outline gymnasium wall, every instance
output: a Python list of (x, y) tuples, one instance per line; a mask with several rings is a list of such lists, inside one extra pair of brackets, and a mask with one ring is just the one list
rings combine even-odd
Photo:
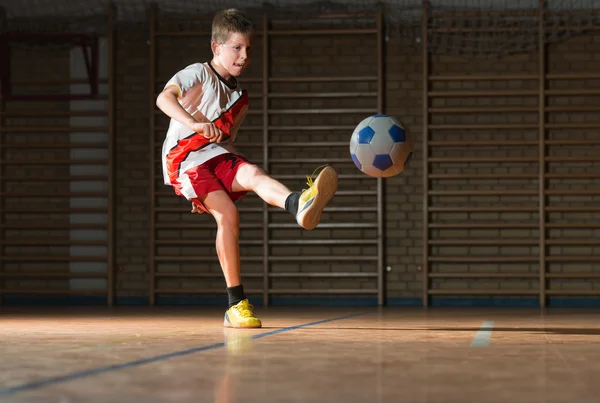
[[(149, 101), (147, 32), (127, 30), (126, 35), (117, 35), (116, 75), (117, 79), (116, 165), (117, 173), (116, 212), (117, 216), (116, 283), (117, 300), (142, 301), (148, 294), (148, 225), (150, 159), (157, 150), (150, 150), (148, 137)], [(386, 285), (391, 304), (419, 305), (423, 294), (422, 159), (421, 139), (422, 117), (422, 57), (419, 45), (398, 39), (390, 39), (386, 44), (385, 112), (401, 119), (414, 141), (415, 153), (408, 171), (385, 181), (385, 264), (392, 269), (387, 275)], [(303, 38), (299, 47), (297, 38), (279, 37), (272, 42), (272, 75), (376, 74), (376, 67), (370, 59), (374, 53), (374, 37), (316, 37)], [(503, 73), (537, 73), (536, 55), (512, 55), (504, 59), (470, 60), (447, 56), (433, 56), (432, 72), (436, 74)], [(600, 38), (596, 36), (580, 36), (549, 47), (549, 71), (597, 72), (600, 62)], [(209, 60), (209, 41), (177, 37), (160, 40), (157, 76), (165, 79), (191, 62)], [(298, 132), (298, 139), (307, 140), (307, 149), (282, 150), (278, 158), (302, 158), (308, 152), (319, 157), (348, 157), (349, 164), (334, 164), (342, 173), (356, 172), (350, 161), (347, 148), (309, 150), (311, 142), (325, 136), (332, 141), (349, 140), (350, 132)], [(361, 119), (361, 114), (338, 116), (277, 116), (273, 118), (281, 125), (334, 124), (353, 125)], [(502, 121), (498, 115), (482, 116), (459, 115), (440, 123), (537, 123), (537, 115), (514, 113)], [(450, 247), (445, 252), (461, 254), (537, 254), (535, 246), (472, 248), (466, 247)], [(536, 237), (535, 230), (518, 228), (509, 230), (487, 229), (472, 230), (440, 229), (444, 237), (485, 236), (488, 232), (510, 231), (509, 237)], [(186, 204), (173, 197), (171, 206), (181, 206), (182, 212), (161, 214), (159, 221), (167, 226), (159, 231), (169, 231), (167, 223), (203, 223), (209, 218), (188, 214)], [(193, 286), (213, 289), (220, 293), (224, 286), (223, 279), (216, 277), (208, 280), (164, 280), (160, 287), (171, 289)], [(279, 286), (292, 288), (315, 287), (315, 281), (327, 288), (345, 288), (344, 280), (297, 279), (280, 279)], [(522, 147), (472, 150), (470, 155), (515, 157), (535, 155), (536, 146), (530, 150)], [(525, 89), (529, 83), (516, 80), (511, 82), (482, 82), (461, 85), (461, 89)], [(280, 246), (272, 254), (345, 253), (338, 247), (323, 246), (306, 248)], [(439, 184), (439, 189), (482, 189), (499, 183), (493, 179), (470, 182), (459, 179)], [(537, 212), (501, 214), (482, 213), (475, 218), (485, 220), (537, 220)], [(273, 174), (310, 174), (319, 164), (283, 165), (273, 167)], [(58, 53), (41, 55), (47, 71), (68, 67), (68, 54)], [(323, 229), (320, 237), (369, 236), (373, 229)], [(262, 136), (261, 132), (241, 131), (239, 135), (240, 150), (251, 158), (260, 158), (260, 148), (244, 147), (244, 141), (253, 142), (252, 136)], [(15, 71), (23, 74), (39, 67), (27, 53), (18, 53), (14, 61)], [(184, 251), (178, 248), (163, 250), (165, 254), (187, 253), (214, 256), (214, 246), (207, 245)], [(373, 188), (375, 182), (366, 178), (346, 181), (344, 190)], [(337, 219), (347, 221), (374, 220), (373, 213), (337, 213)], [(588, 280), (559, 280), (559, 287), (585, 289), (596, 285)], [(435, 287), (469, 287), (473, 282), (457, 279), (435, 280)], [(559, 214), (562, 220), (577, 222), (598, 218), (592, 213)], [(257, 40), (254, 60), (247, 76), (260, 76), (261, 50)], [(559, 253), (593, 254), (596, 247), (563, 246)], [(580, 145), (557, 149), (557, 153), (576, 155), (590, 151), (590, 146)], [(497, 290), (507, 286), (505, 280), (477, 280), (479, 286)], [(249, 83), (252, 106), (260, 107), (260, 84)], [(558, 84), (564, 88), (597, 86), (597, 82), (574, 80)], [(568, 229), (569, 236), (582, 238), (598, 235), (592, 229)], [(537, 288), (537, 280), (510, 280), (510, 287)], [(340, 200), (338, 205), (369, 204), (371, 200), (364, 196)], [(206, 230), (177, 231), (180, 237), (211, 237)], [(313, 83), (310, 89), (327, 91), (347, 89), (328, 83)], [(513, 188), (537, 189), (536, 179), (512, 182)], [(438, 220), (471, 220), (473, 216), (454, 213), (450, 216), (439, 213)], [(365, 108), (365, 99), (343, 99), (344, 107)], [(454, 99), (440, 106), (476, 105), (472, 99)], [(261, 206), (256, 198), (250, 195), (239, 204), (240, 208)], [(470, 139), (471, 133), (447, 132), (445, 139)], [(308, 84), (281, 84), (281, 91), (299, 91)], [(485, 164), (475, 169), (483, 174), (498, 172), (498, 166)], [(465, 149), (445, 149), (438, 156), (462, 156)], [(510, 100), (516, 104), (536, 106), (536, 97)], [(535, 204), (534, 196), (513, 196), (513, 202)], [(532, 168), (526, 164), (510, 163), (507, 169), (524, 172)], [(470, 204), (470, 196), (452, 196), (451, 204)], [(579, 122), (580, 117), (567, 113), (555, 118), (565, 122)], [(510, 139), (510, 134), (499, 132), (487, 132), (488, 139)], [(331, 263), (305, 262), (314, 269), (330, 270)], [(579, 181), (580, 186), (599, 186), (597, 177)], [(249, 213), (242, 217), (242, 223), (256, 222), (258, 213)], [(280, 265), (282, 271), (302, 270), (302, 264)], [(245, 124), (258, 125), (262, 115), (249, 115)], [(302, 180), (285, 181), (293, 189), (302, 189)], [(439, 167), (444, 172), (471, 167), (455, 164), (451, 167)], [(565, 270), (592, 269), (592, 264), (583, 263)], [(256, 237), (260, 230), (242, 230), (242, 236)], [(578, 203), (580, 199), (558, 195), (564, 203)], [(537, 138), (536, 130), (511, 135)], [(366, 83), (358, 83), (356, 90), (376, 90)], [(564, 98), (557, 103), (590, 102), (592, 98), (573, 101)], [(356, 263), (340, 262), (350, 270), (356, 270)], [(36, 288), (53, 287), (52, 282), (40, 282)], [(524, 264), (523, 270), (536, 272), (536, 266)], [(285, 139), (295, 132), (272, 133)], [(497, 264), (491, 270), (506, 271), (506, 265)], [(373, 279), (364, 279), (364, 287), (373, 287)], [(497, 196), (488, 196), (486, 202), (501, 201)], [(218, 265), (210, 262), (210, 271), (218, 272)], [(251, 263), (242, 270), (260, 270)], [(157, 191), (168, 192), (168, 187), (161, 188), (157, 179)], [(47, 207), (46, 201), (37, 201), (42, 209)], [(318, 102), (306, 107), (326, 107)], [(439, 197), (436, 206), (448, 202)], [(156, 126), (164, 125), (166, 121), (159, 118)], [(358, 254), (357, 250), (347, 249), (347, 254)], [(365, 246), (361, 253), (374, 253)], [(282, 229), (281, 236), (294, 229)], [(284, 104), (279, 107), (294, 107), (299, 105)], [(255, 286), (250, 278), (247, 288)], [(568, 173), (570, 168), (556, 168)], [(453, 270), (442, 265), (439, 270)], [(181, 270), (183, 263), (172, 270)]]

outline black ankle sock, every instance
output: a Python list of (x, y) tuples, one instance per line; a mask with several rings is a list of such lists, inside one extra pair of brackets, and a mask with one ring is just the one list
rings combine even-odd
[(291, 213), (291, 214), (295, 216), (297, 212), (300, 193), (296, 192), (292, 192), (287, 198), (285, 202), (285, 210)]
[(244, 293), (243, 287), (240, 283), (240, 285), (232, 287), (227, 287), (228, 298), (229, 302), (229, 307), (231, 307), (236, 304), (245, 299), (246, 299), (246, 297)]

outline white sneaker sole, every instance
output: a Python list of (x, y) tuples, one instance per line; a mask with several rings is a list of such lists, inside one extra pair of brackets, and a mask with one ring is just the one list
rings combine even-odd
[(311, 205), (303, 212), (301, 217), (298, 218), (298, 224), (307, 230), (312, 230), (319, 224), (322, 212), (327, 204), (333, 197), (337, 190), (338, 184), (338, 177), (336, 172), (333, 168), (328, 166), (323, 169), (315, 181), (314, 186), (316, 185), (317, 193)]

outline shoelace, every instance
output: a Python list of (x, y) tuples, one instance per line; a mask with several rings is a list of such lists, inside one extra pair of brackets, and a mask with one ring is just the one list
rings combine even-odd
[[(310, 176), (306, 176), (307, 180), (307, 184), (309, 188), (313, 186), (314, 182), (312, 178), (318, 170), (327, 166), (328, 165), (323, 165), (318, 167), (317, 167)], [(304, 189), (303, 190), (304, 192)]]
[(252, 309), (254, 308), (252, 304), (247, 304), (249, 305), (241, 306), (235, 306), (235, 308), (242, 317), (251, 317), (252, 315)]

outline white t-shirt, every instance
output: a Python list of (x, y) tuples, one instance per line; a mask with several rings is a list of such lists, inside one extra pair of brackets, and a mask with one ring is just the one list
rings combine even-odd
[(176, 86), (179, 91), (178, 98), (181, 105), (190, 115), (200, 122), (212, 122), (230, 138), (220, 143), (211, 143), (201, 134), (196, 133), (176, 120), (171, 119), (162, 150), (162, 162), (165, 185), (170, 185), (189, 169), (198, 166), (216, 156), (226, 153), (236, 153), (233, 144), (238, 130), (247, 113), (248, 105), (248, 96), (246, 91), (241, 89), (236, 81), (228, 84), (208, 63), (194, 63), (176, 74), (166, 83), (165, 88), (172, 85)]

